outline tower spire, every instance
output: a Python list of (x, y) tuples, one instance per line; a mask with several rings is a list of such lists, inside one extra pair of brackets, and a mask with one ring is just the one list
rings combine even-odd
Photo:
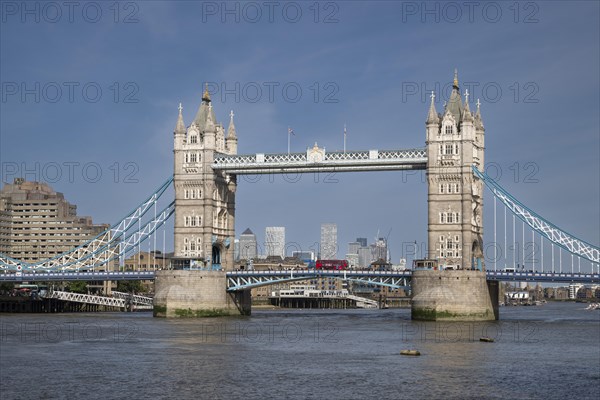
[(236, 137), (236, 132), (234, 122), (234, 114), (233, 110), (231, 110), (230, 115), (230, 121), (228, 129), (228, 133), (227, 137), (230, 138), (232, 138)]
[(182, 111), (183, 109), (182, 104), (180, 101), (178, 109), (179, 111), (175, 131), (176, 134), (185, 134), (186, 130), (184, 121), (183, 120)]
[(457, 91), (459, 87), (458, 76), (457, 68), (455, 68), (454, 73), (453, 87), (457, 89)]
[(454, 71), (453, 88), (448, 101), (448, 105), (445, 112), (451, 112), (456, 122), (457, 121), (460, 121), (463, 115), (463, 107), (461, 95), (459, 91), (458, 74), (456, 67)]
[(205, 131), (210, 132), (215, 132), (216, 134), (216, 127), (212, 117), (212, 104), (209, 103), (208, 108), (208, 114), (207, 112)]
[(468, 89), (465, 89), (465, 104), (462, 116), (462, 120), (465, 121), (471, 121), (473, 120), (473, 116), (471, 112), (470, 111), (468, 99), (469, 98), (469, 94)]
[(437, 123), (439, 122), (439, 118), (436, 110), (434, 102), (435, 100), (435, 95), (434, 91), (432, 91), (430, 96), (431, 98), (431, 102), (430, 106), (426, 123), (428, 124), (431, 123)]
[(202, 96), (202, 100), (207, 102), (211, 102), (210, 94), (208, 90), (208, 83), (205, 83), (205, 89)]
[(205, 87), (204, 91), (202, 95), (202, 100), (195, 117), (193, 121), (198, 127), (201, 132), (205, 130), (207, 122), (207, 116), (210, 112), (212, 118), (213, 124), (216, 124), (217, 122), (214, 112), (210, 106), (212, 104), (208, 87), (208, 83), (205, 83)]
[(479, 99), (477, 99), (477, 104), (476, 102), (477, 107), (475, 117), (476, 126), (479, 128), (483, 129), (483, 124), (481, 116), (480, 107), (481, 104)]

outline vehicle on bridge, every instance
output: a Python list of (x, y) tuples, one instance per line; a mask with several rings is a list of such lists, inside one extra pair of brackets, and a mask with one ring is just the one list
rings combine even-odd
[(317, 269), (324, 270), (344, 270), (348, 269), (348, 261), (346, 260), (317, 260), (315, 264), (315, 268)]

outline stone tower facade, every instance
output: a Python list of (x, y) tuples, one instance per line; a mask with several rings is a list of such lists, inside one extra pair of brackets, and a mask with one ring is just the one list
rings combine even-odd
[(212, 165), (216, 154), (237, 154), (237, 137), (231, 111), (227, 136), (221, 124), (217, 123), (208, 90), (204, 90), (201, 104), (194, 119), (187, 128), (184, 122), (181, 104), (174, 134), (174, 179), (175, 197), (174, 256), (175, 268), (197, 268), (229, 270), (233, 268), (234, 256), (234, 230), (236, 178), (213, 170)]
[(484, 269), (483, 256), (483, 182), (473, 176), (472, 165), (483, 170), (484, 162), (484, 128), (480, 113), (480, 106), (478, 101), (475, 115), (470, 111), (468, 99), (469, 93), (465, 90), (465, 104), (460, 94), (456, 70), (451, 96), (442, 113), (438, 115), (434, 103), (435, 94), (431, 94), (431, 103), (426, 123), (426, 139), (428, 158), (427, 172), (428, 186), (428, 258), (438, 260), (440, 267), (459, 269)]

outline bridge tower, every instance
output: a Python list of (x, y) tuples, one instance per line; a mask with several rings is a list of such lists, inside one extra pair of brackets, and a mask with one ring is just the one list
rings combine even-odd
[(484, 128), (478, 103), (475, 115), (470, 110), (467, 90), (464, 104), (459, 89), (458, 75), (455, 71), (451, 95), (441, 114), (437, 113), (434, 102), (435, 94), (431, 94), (431, 103), (426, 122), (427, 170), (428, 190), (428, 258), (439, 261), (437, 270), (414, 270), (412, 281), (412, 318), (428, 320), (492, 320), (498, 317), (497, 283), (486, 283), (485, 266), (483, 260), (483, 182), (474, 176), (472, 167), (484, 168)]
[(442, 115), (436, 112), (433, 92), (426, 124), (426, 140), (428, 159), (427, 169), (428, 185), (428, 258), (438, 260), (440, 266), (458, 269), (474, 269), (483, 270), (483, 221), (482, 217), (483, 199), (483, 182), (473, 176), (472, 165), (482, 169), (484, 164), (484, 126), (481, 118), (479, 100), (475, 116), (470, 110), (468, 99), (468, 91), (465, 91), (465, 103), (463, 104), (459, 89), (456, 70), (451, 95)]
[(229, 270), (233, 268), (233, 255), (236, 177), (212, 170), (212, 164), (216, 153), (237, 154), (237, 136), (231, 111), (227, 137), (222, 125), (217, 123), (208, 90), (205, 89), (200, 106), (194, 119), (186, 129), (183, 119), (181, 104), (174, 134), (174, 177), (175, 197), (174, 254), (177, 267), (195, 267), (216, 270)]
[(208, 90), (204, 90), (200, 106), (194, 119), (187, 128), (184, 123), (181, 104), (174, 134), (174, 177), (175, 199), (174, 248), (173, 266), (175, 270), (157, 271), (155, 281), (154, 315), (158, 317), (198, 317), (249, 314), (251, 306), (250, 291), (239, 291), (232, 294), (226, 292), (226, 270), (233, 270), (234, 256), (234, 232), (236, 177), (212, 169), (215, 154), (237, 154), (237, 136), (231, 111), (227, 136), (222, 125), (217, 123)]

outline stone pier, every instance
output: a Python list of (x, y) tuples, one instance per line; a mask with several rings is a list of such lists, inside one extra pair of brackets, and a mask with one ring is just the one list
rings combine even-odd
[(412, 298), (411, 315), (413, 320), (447, 321), (485, 321), (498, 319), (498, 295), (497, 284), (491, 283), (491, 289), (486, 281), (486, 272), (470, 270), (415, 270), (412, 277)]
[(250, 290), (228, 293), (226, 289), (226, 276), (224, 271), (176, 270), (169, 270), (165, 271), (157, 271), (155, 280), (154, 317), (214, 317), (236, 315), (251, 315), (251, 305)]

